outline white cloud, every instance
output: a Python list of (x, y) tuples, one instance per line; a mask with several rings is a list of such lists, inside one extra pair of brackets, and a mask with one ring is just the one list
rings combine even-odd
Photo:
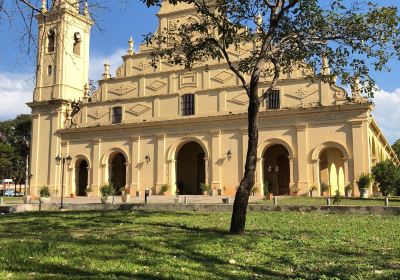
[(123, 61), (122, 56), (126, 54), (126, 50), (121, 49), (117, 49), (119, 50), (115, 50), (112, 54), (107, 55), (105, 54), (93, 53), (90, 57), (89, 79), (97, 81), (98, 80), (102, 78), (102, 74), (104, 71), (104, 64), (107, 59), (110, 65), (110, 73), (113, 78), (114, 78), (116, 69), (123, 64)]
[(391, 145), (398, 139), (400, 139), (400, 88), (398, 88), (392, 92), (388, 92), (380, 89), (374, 95), (373, 101), (375, 104), (375, 108), (373, 112), (373, 115), (378, 124)]
[(33, 92), (34, 85), (34, 81), (32, 75), (24, 74), (4, 73), (0, 73), (0, 120), (12, 119), (18, 115), (24, 113), (30, 113), (30, 108), (24, 103), (31, 101)]

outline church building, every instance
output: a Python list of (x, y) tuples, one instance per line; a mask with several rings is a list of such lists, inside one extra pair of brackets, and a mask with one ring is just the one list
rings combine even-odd
[[(127, 51), (115, 73), (110, 73), (110, 65), (105, 62), (103, 74), (96, 89), (92, 90), (88, 87), (89, 52), (90, 34), (93, 23), (87, 5), (71, 4), (65, 0), (57, 0), (49, 11), (44, 0), (41, 14), (37, 15), (38, 25), (38, 63), (36, 85), (30, 105), (33, 119), (32, 130), (30, 194), (37, 197), (41, 187), (48, 186), (55, 196), (60, 196), (62, 184), (65, 196), (100, 196), (100, 186), (111, 182), (119, 194), (124, 187), (132, 196), (151, 188), (153, 194), (158, 194), (162, 185), (169, 184), (168, 195), (177, 193), (192, 195), (202, 194), (201, 184), (205, 184), (225, 195), (233, 195), (243, 175), (247, 146), (247, 112), (248, 98), (235, 74), (230, 71), (224, 61), (207, 61), (195, 65), (190, 70), (162, 61), (156, 67), (152, 66), (151, 46), (144, 44), (135, 52), (132, 37), (128, 42)], [(353, 184), (361, 173), (368, 172), (378, 162), (387, 159), (399, 161), (372, 116), (373, 104), (361, 95), (356, 86), (349, 95), (343, 88), (306, 77), (310, 74), (308, 67), (301, 67), (281, 77), (273, 93), (261, 105), (259, 117), (259, 140), (255, 191), (256, 195), (263, 195), (263, 186), (267, 183), (273, 195), (307, 194), (314, 185), (321, 191), (322, 183), (327, 184), (332, 195), (338, 189), (343, 195), (345, 186)], [(198, 19), (195, 8), (182, 4), (175, 6), (165, 2), (157, 14), (159, 24), (158, 31), (167, 30), (173, 33), (179, 23)], [(230, 50), (231, 57), (238, 60), (244, 50)], [(269, 86), (267, 78), (260, 86), (260, 95)], [(320, 71), (330, 71), (326, 61)], [(358, 195), (358, 189), (354, 187), (353, 195)], [(378, 189), (371, 188), (370, 194)]]

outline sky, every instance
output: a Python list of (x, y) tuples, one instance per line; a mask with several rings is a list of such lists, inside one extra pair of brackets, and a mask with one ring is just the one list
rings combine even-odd
[[(114, 73), (116, 68), (122, 64), (122, 56), (127, 50), (129, 37), (132, 35), (135, 42), (135, 50), (142, 40), (144, 35), (156, 31), (158, 21), (155, 15), (158, 8), (147, 8), (141, 1), (133, 0), (125, 0), (111, 1), (99, 0), (104, 4), (113, 3), (106, 9), (95, 9), (96, 25), (92, 27), (91, 37), (89, 78), (95, 80), (100, 80), (104, 62), (107, 58), (111, 65), (111, 73)], [(0, 121), (13, 118), (18, 114), (31, 112), (25, 103), (31, 101), (32, 97), (36, 54), (33, 50), (28, 54), (25, 46), (20, 41), (24, 29), (22, 23), (10, 23), (4, 16), (0, 21), (0, 36), (1, 40), (0, 53)], [(374, 116), (389, 142), (392, 143), (400, 138), (400, 129), (398, 123), (400, 119), (400, 61), (391, 61), (389, 65), (392, 70), (391, 72), (372, 72), (380, 90), (375, 95), (373, 101), (375, 105)], [(388, 0), (376, 2), (388, 5), (396, 5), (400, 8), (399, 0)], [(17, 7), (9, 6), (10, 12)]]

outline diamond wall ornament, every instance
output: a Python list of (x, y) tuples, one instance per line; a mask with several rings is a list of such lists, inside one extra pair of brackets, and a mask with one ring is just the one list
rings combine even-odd
[(96, 110), (94, 114), (88, 114), (88, 116), (96, 120), (98, 120), (102, 118), (108, 114), (110, 112), (102, 112), (98, 110)]
[(232, 103), (240, 105), (244, 105), (248, 103), (249, 102), (248, 97), (246, 93), (242, 93), (238, 95), (229, 100), (228, 101)]
[(312, 95), (318, 91), (311, 92), (308, 90), (302, 88), (298, 88), (294, 93), (287, 93), (286, 96), (299, 100), (301, 104), (303, 104), (303, 100), (308, 97)]
[(151, 108), (145, 105), (140, 104), (136, 104), (138, 105), (135, 105), (129, 109), (128, 108), (127, 112), (131, 113), (136, 116), (142, 115), (144, 113), (151, 109)]
[(234, 76), (234, 74), (227, 71), (223, 71), (221, 72), (212, 78), (215, 80), (220, 83), (224, 83), (229, 80)]
[(151, 66), (151, 62), (149, 61), (145, 61), (147, 60), (143, 59), (133, 66), (132, 67), (132, 68), (137, 70), (141, 72), (142, 72), (147, 68)]
[(111, 90), (109, 90), (109, 94), (110, 93), (120, 96), (124, 95), (133, 91), (137, 88), (135, 87), (129, 87), (123, 84), (121, 84), (121, 85)]
[(154, 91), (158, 91), (159, 90), (165, 86), (166, 86), (166, 83), (159, 80), (157, 80), (151, 83), (152, 84), (147, 85), (147, 89), (148, 88)]

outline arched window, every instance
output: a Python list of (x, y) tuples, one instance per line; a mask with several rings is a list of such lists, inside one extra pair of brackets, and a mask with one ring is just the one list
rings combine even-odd
[(79, 32), (75, 32), (74, 34), (73, 47), (73, 53), (76, 55), (80, 55), (81, 36)]
[(50, 29), (48, 32), (48, 38), (47, 51), (50, 52), (54, 52), (55, 50), (55, 33), (54, 29)]
[(112, 108), (112, 123), (121, 123), (122, 119), (122, 107), (116, 107)]
[(183, 96), (182, 94), (181, 101), (182, 115), (185, 116), (194, 115), (195, 113), (195, 101), (194, 94), (184, 94)]

